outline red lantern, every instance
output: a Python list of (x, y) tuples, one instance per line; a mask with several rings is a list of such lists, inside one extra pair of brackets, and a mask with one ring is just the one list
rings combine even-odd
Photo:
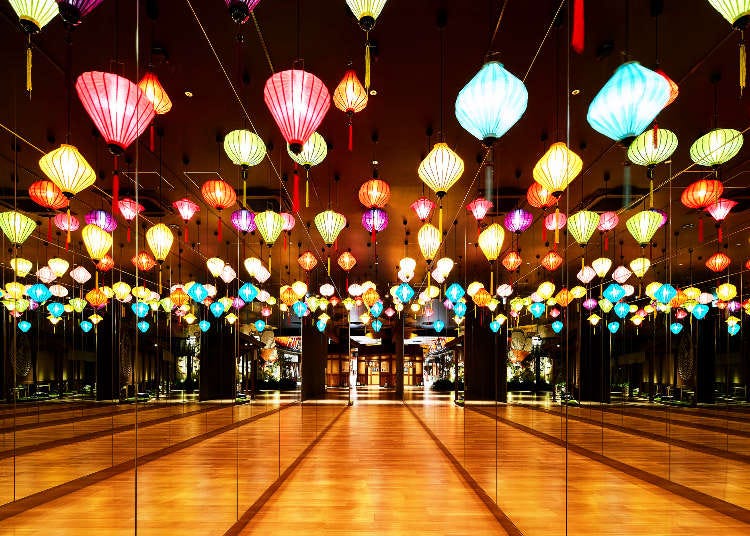
[(184, 231), (184, 239), (185, 243), (189, 243), (188, 236), (188, 229), (187, 225), (189, 221), (199, 209), (199, 206), (194, 202), (188, 198), (184, 198), (174, 202), (173, 205), (178, 211), (185, 224)]
[[(41, 180), (33, 183), (29, 188), (29, 195), (32, 201), (45, 208), (53, 211), (68, 207), (69, 201), (62, 192), (53, 182), (46, 180)], [(47, 240), (51, 242), (51, 236), (52, 220), (50, 216), (48, 219), (48, 227)]]
[(750, 270), (750, 259), (749, 259), (745, 261), (745, 269)]
[(531, 206), (542, 209), (551, 207), (557, 203), (558, 199), (555, 197), (548, 191), (535, 181), (532, 184), (527, 191), (527, 200)]
[(670, 94), (669, 98), (667, 102), (662, 109), (666, 108), (668, 106), (675, 101), (679, 94), (679, 87), (662, 69), (657, 69), (655, 72), (660, 75), (668, 82), (670, 89)]
[(112, 269), (115, 265), (114, 261), (110, 254), (106, 254), (96, 265), (97, 269), (101, 272), (107, 272)]
[(560, 267), (563, 262), (563, 258), (557, 252), (553, 250), (543, 257), (541, 264), (549, 271), (554, 271)]
[(522, 259), (519, 253), (515, 251), (511, 251), (503, 258), (502, 262), (503, 266), (509, 271), (514, 271), (519, 268), (522, 263)]
[(686, 310), (682, 309), (676, 309), (675, 312), (675, 316), (676, 320), (681, 320), (687, 317), (688, 313)]
[(131, 231), (129, 223), (140, 213), (144, 210), (144, 207), (130, 198), (123, 198), (118, 203), (120, 212), (124, 219), (128, 222), (127, 231), (127, 242), (131, 242)]
[(318, 263), (317, 259), (313, 253), (309, 251), (305, 251), (298, 259), (298, 263), (303, 270), (309, 272), (315, 268)]
[(493, 206), (493, 203), (481, 197), (478, 197), (466, 206), (467, 210), (469, 210), (473, 215), (477, 222), (481, 222), (486, 216), (489, 211)]
[(307, 141), (321, 123), (330, 106), (330, 94), (324, 83), (314, 75), (301, 69), (293, 69), (275, 73), (267, 80), (264, 90), (264, 100), (290, 149), (295, 154), (299, 154)]
[(54, 223), (56, 227), (62, 231), (76, 231), (80, 227), (80, 223), (77, 217), (72, 215), (68, 216), (67, 214), (61, 213), (54, 216)]
[(731, 263), (731, 258), (723, 252), (717, 252), (710, 257), (705, 263), (707, 267), (713, 272), (718, 273), (724, 271)]
[(411, 204), (410, 208), (412, 209), (420, 220), (420, 221), (425, 222), (430, 218), (433, 211), (435, 207), (435, 203), (426, 197), (423, 196)]
[(217, 225), (217, 232), (218, 240), (222, 241), (222, 228), (221, 211), (234, 205), (236, 201), (236, 192), (229, 184), (222, 180), (210, 180), (203, 184), (201, 191), (204, 200), (211, 206), (219, 212), (219, 217)]
[(385, 207), (391, 198), (391, 193), (389, 184), (383, 180), (377, 179), (371, 179), (362, 184), (359, 190), (359, 200), (368, 209)]
[(688, 186), (683, 192), (680, 199), (683, 205), (688, 208), (695, 209), (705, 208), (719, 200), (723, 192), (723, 185), (719, 180), (711, 179), (704, 179), (695, 182)]
[(154, 259), (149, 253), (145, 251), (141, 251), (135, 256), (131, 260), (134, 266), (135, 266), (141, 271), (150, 271), (156, 265), (156, 261)]

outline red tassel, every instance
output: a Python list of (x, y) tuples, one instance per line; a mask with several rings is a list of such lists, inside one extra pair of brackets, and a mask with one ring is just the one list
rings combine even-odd
[(51, 225), (52, 219), (50, 218), (48, 218), (48, 224), (47, 241), (50, 242), (51, 242), (52, 232), (52, 223)]
[(547, 230), (546, 226), (543, 225), (542, 228), (542, 242), (545, 243), (547, 242)]
[(131, 230), (130, 226), (128, 226), (127, 231), (127, 242), (130, 243), (131, 241)]
[(658, 124), (654, 122), (653, 132), (653, 136), (652, 143), (654, 147), (658, 147)]
[(576, 53), (581, 54), (584, 49), (584, 37), (585, 33), (584, 24), (584, 0), (574, 0), (574, 12), (573, 29), (571, 42), (571, 46)]
[(605, 234), (604, 241), (604, 250), (608, 252), (609, 240), (608, 234)]
[(119, 203), (119, 172), (116, 170), (113, 177), (112, 186), (112, 211), (113, 215), (117, 215), (119, 210), (118, 201)]
[(700, 219), (699, 217), (698, 235), (698, 239), (701, 244), (703, 242), (704, 234), (703, 225), (703, 221), (702, 216)]
[(187, 223), (184, 228), (184, 242), (187, 244), (189, 242), (188, 235), (188, 228)]
[(338, 251), (338, 239), (336, 239), (334, 243), (334, 249), (337, 253)]
[(374, 247), (376, 243), (376, 231), (374, 225), (371, 232), (371, 242)]
[(218, 220), (217, 225), (217, 233), (218, 241), (221, 242), (222, 240), (222, 223), (221, 216)]
[(721, 243), (723, 242), (723, 233), (722, 228), (720, 225), (718, 228), (718, 242)]
[(348, 127), (348, 151), (351, 152), (353, 151), (353, 125), (351, 119), (350, 119)]
[(151, 152), (154, 153), (155, 151), (155, 126), (153, 122), (152, 122), (150, 126), (149, 143), (149, 147)]
[(299, 212), (300, 207), (299, 180), (299, 176), (296, 164), (295, 165), (293, 183), (293, 197), (292, 202), (294, 212)]

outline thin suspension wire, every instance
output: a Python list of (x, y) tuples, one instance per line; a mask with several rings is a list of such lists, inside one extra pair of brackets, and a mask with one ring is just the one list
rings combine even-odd
[(561, 1), (552, 19), (545, 32), (544, 36), (539, 45), (525, 74), (522, 80), (525, 83), (548, 37), (563, 6), (567, 0), (561, 0)]
[(486, 55), (484, 56), (488, 57), (492, 54), (493, 50), (494, 42), (499, 31), (509, 0), (504, 0), (503, 4), (496, 23), (494, 30), (490, 39)]

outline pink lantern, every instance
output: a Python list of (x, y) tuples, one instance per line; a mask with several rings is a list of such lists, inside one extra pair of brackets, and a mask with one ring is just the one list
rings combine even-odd
[(184, 230), (184, 239), (185, 243), (189, 243), (188, 234), (188, 222), (199, 209), (200, 207), (194, 202), (188, 198), (183, 198), (172, 203), (173, 207), (178, 211), (185, 225)]
[(130, 198), (124, 198), (119, 201), (118, 206), (121, 214), (128, 223), (127, 232), (127, 242), (131, 242), (131, 235), (130, 222), (135, 219), (136, 216), (144, 210), (144, 207)]
[(238, 24), (243, 24), (250, 18), (250, 14), (261, 0), (225, 0), (226, 6), (228, 9), (231, 17), (234, 22)]
[(420, 220), (420, 221), (424, 222), (430, 219), (432, 213), (435, 207), (435, 203), (426, 197), (423, 196), (411, 204), (410, 208), (412, 209)]
[(296, 220), (294, 215), (286, 212), (281, 212), (280, 215), (283, 219), (282, 232), (285, 232), (284, 239), (284, 249), (288, 248), (288, 240), (291, 236), (291, 232), (296, 224)]
[(515, 209), (507, 214), (504, 220), (504, 226), (508, 231), (519, 234), (528, 229), (533, 222), (533, 215), (529, 212), (523, 209)]
[(486, 216), (489, 211), (493, 206), (493, 203), (479, 196), (465, 207), (471, 212), (477, 221), (477, 222), (481, 222)]
[(616, 212), (610, 211), (601, 213), (599, 223), (597, 228), (604, 236), (604, 250), (608, 251), (609, 242), (609, 238), (606, 233), (612, 230), (618, 225), (619, 221), (619, 217)]

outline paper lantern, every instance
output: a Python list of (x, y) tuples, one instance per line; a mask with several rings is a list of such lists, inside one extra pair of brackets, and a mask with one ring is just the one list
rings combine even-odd
[(563, 261), (563, 257), (559, 255), (556, 251), (549, 251), (542, 259), (540, 263), (543, 267), (549, 271), (555, 271), (562, 265)]
[(58, 148), (42, 156), (39, 161), (39, 165), (42, 171), (59, 190), (67, 197), (72, 197), (95, 183), (97, 174), (80, 153), (77, 148), (71, 145), (63, 144)]
[(62, 277), (67, 271), (69, 266), (69, 262), (64, 259), (55, 257), (48, 260), (48, 265), (56, 277)]
[(61, 213), (63, 214), (57, 214), (53, 219), (55, 226), (62, 231), (74, 231), (78, 229), (80, 225), (78, 218), (74, 216)]
[(447, 257), (443, 257), (436, 262), (436, 269), (439, 270), (444, 277), (448, 277), (453, 268), (454, 264), (453, 260)]
[(106, 253), (96, 264), (96, 268), (101, 272), (106, 272), (112, 269), (115, 264), (113, 259), (109, 253)]
[(410, 207), (415, 213), (420, 221), (425, 222), (429, 219), (435, 207), (435, 203), (429, 199), (425, 197), (420, 197), (419, 199), (410, 205)]
[(535, 165), (532, 173), (535, 181), (544, 189), (551, 193), (552, 197), (558, 197), (577, 176), (581, 172), (583, 165), (582, 159), (576, 153), (569, 149), (565, 143), (558, 142), (551, 145), (550, 147)]
[(650, 125), (661, 110), (665, 107), (671, 96), (671, 87), (664, 77), (632, 60), (621, 65), (593, 99), (588, 109), (587, 120), (595, 130), (616, 141), (625, 141), (629, 145), (631, 139), (639, 135)]
[(339, 265), (345, 272), (349, 272), (357, 263), (356, 259), (350, 252), (346, 251), (339, 256), (338, 261), (337, 261)]
[(371, 179), (362, 184), (359, 190), (358, 196), (361, 203), (367, 208), (383, 208), (389, 202), (391, 195), (390, 187), (387, 182), (379, 179)]
[(58, 7), (55, 0), (10, 0), (10, 4), (13, 9), (19, 18), (19, 22), (26, 34), (33, 34), (37, 33), (53, 19), (58, 13)]
[(644, 210), (632, 216), (626, 222), (626, 226), (631, 235), (641, 247), (646, 247), (650, 242), (654, 235), (661, 225), (662, 218), (661, 214), (655, 212), (650, 210)]
[(219, 179), (213, 179), (205, 182), (201, 188), (201, 195), (208, 204), (219, 212), (219, 217), (217, 225), (218, 240), (222, 241), (222, 228), (221, 211), (234, 205), (236, 201), (236, 191), (226, 182)]
[(293, 69), (278, 72), (274, 74), (267, 80), (264, 90), (264, 100), (292, 153), (297, 154), (301, 152), (304, 145), (321, 123), (330, 106), (330, 94), (322, 81), (314, 75), (301, 69)]
[(87, 224), (95, 225), (109, 233), (113, 232), (117, 227), (117, 221), (114, 216), (105, 210), (96, 209), (89, 212), (85, 215), (85, 220)]
[(57, 0), (59, 10), (62, 20), (70, 25), (75, 26), (79, 25), (83, 17), (85, 16), (104, 0)]
[(723, 221), (727, 216), (733, 207), (734, 208), (737, 204), (737, 202), (727, 199), (722, 198), (709, 205), (704, 209), (718, 222)]
[(332, 246), (341, 231), (343, 230), (346, 225), (346, 219), (344, 215), (329, 209), (316, 215), (314, 219), (314, 222), (326, 246)]
[(100, 288), (94, 288), (87, 293), (85, 297), (88, 302), (94, 309), (98, 309), (104, 306), (107, 302), (107, 298)]
[(630, 263), (630, 268), (637, 278), (642, 278), (648, 270), (651, 264), (650, 260), (648, 258), (643, 257), (634, 259)]
[(678, 145), (678, 140), (676, 135), (672, 131), (665, 129), (659, 128), (656, 130), (649, 130), (639, 135), (630, 145), (627, 152), (628, 159), (635, 164), (649, 168), (649, 179), (653, 174), (653, 168), (657, 165), (669, 159), (675, 151)]
[(723, 283), (717, 287), (716, 292), (717, 297), (721, 300), (727, 302), (733, 299), (737, 294), (737, 290), (736, 286), (730, 283)]
[(213, 257), (206, 260), (206, 265), (208, 270), (211, 275), (215, 278), (219, 277), (226, 263), (221, 258)]
[(743, 0), (708, 0), (708, 3), (715, 9), (731, 24), (737, 29), (743, 29), (746, 27), (750, 13), (750, 2)]
[(112, 154), (121, 154), (144, 131), (155, 115), (154, 106), (143, 91), (131, 81), (115, 74), (96, 71), (91, 71), (80, 74), (75, 85), (78, 96), (85, 110), (99, 131)]
[(73, 280), (82, 285), (91, 279), (91, 275), (89, 271), (85, 267), (81, 266), (78, 266), (71, 270), (69, 274)]
[(156, 260), (161, 264), (166, 258), (170, 251), (174, 238), (170, 229), (164, 223), (159, 223), (148, 229), (146, 233), (146, 240)]
[(592, 211), (584, 210), (573, 215), (567, 220), (568, 229), (573, 237), (580, 245), (585, 246), (588, 242), (599, 224), (600, 217), (598, 213)]
[(418, 174), (421, 180), (441, 199), (447, 192), (460, 178), (464, 171), (464, 162), (445, 142), (438, 142), (422, 161), (418, 168)]
[(172, 203), (173, 207), (178, 211), (185, 225), (184, 230), (184, 237), (185, 243), (189, 243), (187, 223), (200, 208), (197, 204), (188, 198), (183, 198)]
[(439, 230), (429, 223), (425, 223), (420, 229), (418, 233), (418, 243), (422, 254), (425, 260), (429, 263), (433, 260), (441, 244), (441, 238)]
[(298, 257), (297, 261), (301, 268), (307, 272), (313, 270), (318, 263), (317, 259), (313, 253), (309, 251), (306, 251)]
[(619, 221), (619, 217), (616, 212), (609, 211), (603, 212), (600, 216), (599, 225), (598, 223), (597, 229), (602, 232), (607, 232), (613, 229), (618, 225)]
[(519, 234), (528, 229), (533, 222), (533, 215), (529, 212), (523, 209), (514, 209), (508, 213), (504, 219), (504, 226), (510, 232)]
[(603, 278), (605, 277), (612, 265), (612, 260), (605, 257), (595, 259), (591, 264), (591, 265), (595, 272), (598, 277)]
[(535, 181), (528, 189), (526, 194), (527, 200), (532, 207), (544, 209), (553, 206), (557, 203), (557, 198), (549, 191), (542, 186), (542, 185)]
[(682, 204), (688, 208), (695, 209), (705, 208), (718, 201), (722, 194), (724, 189), (722, 184), (719, 180), (707, 179), (702, 179), (691, 184), (682, 192), (680, 199)]
[(33, 300), (37, 303), (41, 304), (42, 303), (49, 299), (52, 295), (51, 291), (49, 290), (47, 286), (41, 283), (37, 283), (32, 285), (26, 290), (26, 294)]
[(520, 267), (522, 263), (522, 259), (519, 253), (515, 251), (509, 251), (505, 256), (502, 261), (503, 266), (509, 271), (513, 272)]
[(487, 200), (482, 197), (479, 197), (470, 203), (466, 205), (467, 210), (471, 212), (477, 222), (481, 222), (486, 216), (489, 211), (493, 206), (492, 202)]
[(587, 284), (591, 282), (596, 275), (595, 271), (592, 267), (588, 266), (583, 266), (581, 270), (577, 274), (576, 276), (582, 283)]
[(0, 213), (0, 228), (11, 243), (17, 245), (24, 243), (32, 233), (36, 227), (36, 223), (29, 217), (17, 211), (8, 211)]
[(741, 132), (733, 129), (715, 129), (695, 140), (690, 149), (690, 158), (698, 165), (710, 167), (717, 167), (725, 163), (738, 154), (743, 144), (743, 136)]
[[(130, 221), (134, 220), (139, 213), (143, 212), (144, 208), (141, 204), (137, 203), (132, 199), (128, 198), (123, 198), (118, 201), (118, 208), (120, 213), (126, 221), (130, 222)], [(127, 236), (127, 241), (130, 242), (130, 228), (128, 225)]]
[(667, 304), (677, 295), (677, 291), (672, 285), (668, 283), (664, 283), (659, 286), (653, 296), (656, 301), (662, 304)]
[(528, 101), (528, 92), (523, 82), (508, 71), (498, 61), (486, 62), (480, 70), (461, 90), (456, 98), (455, 107), (456, 118), (462, 127), (487, 146), (491, 146), (509, 130), (521, 117), (526, 109)]
[(224, 138), (223, 147), (226, 154), (233, 164), (240, 166), (243, 170), (260, 164), (266, 156), (266, 146), (262, 139), (256, 134), (246, 129), (239, 129), (229, 132)]
[(172, 102), (156, 75), (149, 70), (138, 83), (138, 87), (142, 90), (146, 97), (151, 103), (157, 115), (162, 115), (170, 111), (172, 107)]
[(503, 246), (505, 232), (499, 224), (494, 223), (481, 232), (478, 239), (478, 244), (488, 261), (493, 262), (498, 258)]
[(620, 284), (616, 283), (610, 283), (603, 292), (602, 295), (612, 303), (616, 303), (620, 301), (625, 295), (625, 290)]
[(731, 258), (723, 252), (717, 252), (710, 256), (707, 260), (705, 264), (708, 269), (715, 273), (721, 272), (728, 268), (731, 263)]
[(29, 260), (24, 258), (17, 257), (10, 260), (10, 264), (15, 273), (16, 273), (17, 277), (22, 278), (26, 276), (30, 272), (33, 267), (33, 263)]
[(368, 32), (371, 31), (387, 0), (346, 0), (347, 4), (358, 21), (363, 30)]
[(373, 237), (372, 239), (374, 244), (375, 238), (375, 233), (383, 231), (387, 227), (389, 220), (387, 213), (381, 209), (374, 208), (364, 212), (362, 216), (361, 222), (364, 229), (371, 233)]
[(353, 115), (362, 111), (367, 106), (368, 98), (368, 93), (364, 86), (360, 83), (355, 70), (351, 69), (345, 73), (343, 78), (333, 93), (333, 101), (336, 107), (347, 114), (348, 118), (349, 140), (347, 145), (350, 152), (353, 147)]
[(37, 204), (49, 210), (58, 210), (69, 206), (69, 201), (64, 195), (62, 191), (52, 181), (46, 180), (40, 180), (31, 184), (28, 190), (30, 198)]
[(482, 288), (475, 293), (471, 298), (478, 307), (486, 307), (490, 302), (492, 298), (490, 294), (487, 290)]
[(243, 233), (243, 235), (249, 232), (253, 232), (256, 228), (254, 213), (249, 210), (243, 208), (233, 212), (231, 216), (231, 221), (234, 228)]
[(82, 235), (83, 241), (89, 255), (95, 263), (104, 257), (112, 246), (113, 240), (111, 235), (96, 225), (88, 224), (83, 228)]

